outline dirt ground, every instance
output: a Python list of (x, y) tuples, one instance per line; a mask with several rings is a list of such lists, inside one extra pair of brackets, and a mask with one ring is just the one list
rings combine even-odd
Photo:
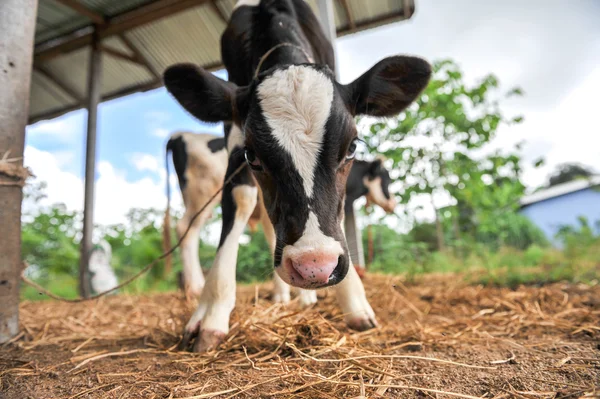
[(238, 287), (238, 302), (232, 316), (232, 328), (226, 342), (216, 351), (202, 355), (176, 351), (183, 327), (193, 308), (176, 293), (147, 296), (115, 296), (81, 304), (69, 304), (52, 301), (22, 303), (21, 309), (21, 336), (0, 348), (0, 398), (49, 398), (343, 398), (443, 398), (447, 397), (524, 398), (567, 398), (600, 397), (600, 287), (561, 283), (542, 287), (522, 287), (517, 290), (467, 285), (458, 276), (431, 276), (415, 284), (408, 284), (398, 277), (369, 275), (365, 281), (367, 292), (380, 323), (378, 329), (360, 333), (346, 329), (332, 291), (321, 292), (319, 304), (304, 311), (294, 302), (286, 307), (269, 302), (270, 284)]

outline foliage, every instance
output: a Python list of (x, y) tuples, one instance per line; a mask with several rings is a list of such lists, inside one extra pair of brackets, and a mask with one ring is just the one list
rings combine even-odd
[[(492, 250), (484, 245), (474, 244), (466, 257), (458, 256), (450, 251), (441, 252), (437, 251), (433, 252), (428, 251), (425, 244), (412, 241), (410, 234), (400, 235), (396, 234), (395, 240), (387, 240), (383, 247), (379, 248), (379, 241), (375, 237), (373, 262), (368, 268), (372, 272), (406, 275), (408, 282), (417, 280), (423, 273), (456, 273), (472, 283), (513, 287), (523, 284), (542, 284), (560, 281), (568, 281), (592, 283), (600, 278), (600, 237), (596, 237), (584, 246), (579, 246), (571, 250), (562, 251), (555, 248), (533, 245), (524, 250), (507, 247)], [(373, 226), (375, 231), (374, 236), (381, 232), (391, 238), (391, 233), (386, 233), (386, 228), (382, 226)], [(573, 243), (577, 242), (577, 232), (568, 239)], [(368, 235), (364, 234), (365, 246)]]
[[(365, 132), (365, 140), (370, 150), (386, 156), (395, 176), (402, 176), (401, 198), (406, 210), (410, 210), (411, 201), (420, 196), (427, 196), (436, 211), (436, 225), (413, 224), (413, 235), (417, 235), (416, 241), (428, 243), (441, 250), (449, 240), (451, 246), (464, 246), (468, 243), (483, 243), (495, 249), (505, 245), (523, 249), (534, 243), (544, 245), (545, 239), (542, 233), (526, 219), (518, 214), (519, 200), (525, 193), (525, 185), (520, 181), (521, 169), (520, 144), (510, 149), (492, 151), (487, 148), (501, 126), (522, 123), (523, 116), (507, 118), (500, 110), (500, 100), (507, 97), (523, 95), (521, 88), (514, 88), (503, 94), (497, 78), (490, 73), (473, 86), (466, 85), (461, 69), (454, 62), (446, 60), (434, 63), (434, 75), (429, 85), (417, 101), (396, 119), (372, 123)], [(443, 207), (441, 215), (437, 211), (440, 207), (434, 200), (441, 197), (453, 205)], [(432, 232), (437, 240), (432, 239)]]
[(578, 179), (586, 179), (594, 175), (592, 168), (575, 163), (565, 163), (557, 166), (556, 171), (549, 177), (548, 187), (550, 187), (561, 184)]
[(78, 232), (79, 217), (77, 213), (68, 211), (64, 205), (57, 205), (36, 214), (31, 221), (22, 224), (22, 256), (31, 269), (31, 273), (37, 274), (41, 277), (47, 277), (52, 274), (65, 274), (76, 275), (79, 261)]
[[(380, 120), (365, 119), (359, 122), (367, 148), (372, 152), (385, 155), (392, 177), (402, 178), (401, 199), (408, 233), (402, 234), (382, 223), (371, 226), (374, 239), (371, 271), (407, 275), (410, 280), (429, 272), (460, 272), (478, 283), (511, 285), (561, 280), (590, 281), (597, 278), (600, 265), (600, 224), (596, 231), (583, 219), (578, 228), (566, 227), (559, 232), (565, 251), (550, 248), (542, 232), (519, 212), (519, 200), (526, 191), (521, 179), (521, 144), (501, 150), (492, 150), (490, 145), (500, 127), (523, 122), (523, 117), (508, 117), (501, 112), (501, 101), (507, 97), (524, 95), (519, 87), (503, 92), (495, 75), (487, 75), (473, 85), (466, 84), (459, 66), (449, 60), (435, 62), (433, 79), (417, 101), (396, 119)], [(76, 296), (81, 216), (58, 204), (50, 207), (38, 207), (23, 217), (23, 257), (31, 266), (30, 275), (59, 294)], [(124, 223), (96, 228), (96, 232), (110, 243), (113, 251), (112, 265), (120, 281), (130, 276), (162, 254), (161, 211), (149, 209), (131, 209)], [(260, 230), (238, 249), (237, 280), (245, 283), (269, 279), (273, 271), (270, 249)], [(173, 270), (167, 275), (161, 262), (151, 272), (123, 290), (129, 292), (176, 289), (177, 274), (182, 268), (179, 250), (173, 256)], [(593, 174), (590, 169), (569, 163), (562, 166), (550, 179), (550, 185)], [(425, 200), (432, 204), (436, 215), (433, 223), (414, 219), (416, 199)], [(45, 183), (39, 182), (25, 187), (25, 200), (36, 204), (45, 198)], [(208, 243), (199, 242), (200, 261), (205, 272), (210, 268), (217, 249)], [(40, 297), (28, 287), (23, 294), (29, 298)], [(545, 162), (541, 159), (533, 166), (540, 166)]]
[(240, 245), (236, 272), (237, 280), (241, 282), (248, 283), (260, 281), (264, 281), (270, 278), (273, 272), (273, 262), (270, 249), (263, 232), (260, 230), (252, 234), (250, 242), (244, 245)]

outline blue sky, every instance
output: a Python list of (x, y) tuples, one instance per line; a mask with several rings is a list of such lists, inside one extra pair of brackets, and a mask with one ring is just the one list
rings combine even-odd
[[(147, 171), (131, 167), (135, 159), (140, 159), (141, 154), (163, 158), (164, 146), (169, 135), (178, 130), (223, 134), (222, 124), (207, 124), (200, 122), (191, 116), (173, 100), (164, 87), (144, 93), (139, 93), (103, 103), (99, 107), (97, 160), (109, 162), (116, 168), (125, 171), (127, 180), (134, 181), (147, 176)], [(50, 122), (44, 121), (30, 127), (35, 133), (26, 135), (26, 145), (63, 156), (65, 161), (63, 169), (82, 178), (83, 174), (84, 151), (87, 110), (79, 110), (60, 117)], [(55, 135), (36, 134), (37, 130), (44, 131), (52, 122), (66, 127), (61, 138), (57, 140)], [(225, 80), (227, 76), (225, 69), (214, 73)]]
[[(560, 0), (506, 0), (502, 2), (483, 2), (479, 0), (417, 0), (417, 12), (411, 20), (386, 26), (338, 39), (335, 46), (342, 84), (353, 80), (383, 57), (400, 53), (420, 55), (430, 60), (451, 57), (460, 64), (469, 83), (489, 73), (497, 74), (504, 88), (520, 85), (527, 96), (505, 103), (505, 113), (525, 114), (525, 124), (501, 129), (494, 145), (501, 148), (525, 140), (524, 155), (528, 162), (545, 155), (548, 164), (538, 171), (526, 167), (524, 181), (531, 186), (542, 184), (552, 168), (561, 162), (578, 161), (600, 169), (600, 146), (598, 141), (597, 94), (600, 90), (600, 3), (596, 0), (578, 0), (567, 3)], [(99, 108), (98, 159), (96, 205), (97, 222), (105, 224), (122, 221), (124, 213), (131, 207), (147, 207), (164, 208), (165, 198), (164, 146), (168, 135), (177, 130), (222, 133), (221, 125), (202, 125), (188, 115), (162, 88), (103, 103)], [(83, 160), (86, 111), (81, 109), (51, 121), (40, 122), (27, 129), (25, 162), (40, 179), (48, 182), (48, 202), (64, 202), (71, 209), (81, 209), (83, 202)], [(172, 175), (170, 181), (177, 195), (176, 179)], [(431, 213), (424, 201), (423, 217)], [(180, 199), (175, 198), (175, 206), (181, 206)], [(582, 145), (593, 140), (595, 145)], [(224, 71), (218, 74), (226, 78)]]

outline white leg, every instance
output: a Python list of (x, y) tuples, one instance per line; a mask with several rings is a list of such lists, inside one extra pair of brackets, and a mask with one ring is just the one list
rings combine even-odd
[[(188, 299), (199, 297), (205, 284), (205, 280), (201, 268), (198, 251), (199, 231), (210, 215), (214, 206), (212, 204), (206, 210), (195, 219), (189, 231), (181, 245), (181, 257), (182, 257), (185, 293)], [(180, 238), (186, 230), (192, 217), (194, 216), (195, 211), (186, 208), (186, 214), (177, 224), (177, 233)]]
[(347, 275), (342, 282), (335, 286), (336, 295), (337, 299), (345, 318), (345, 320), (349, 327), (361, 331), (366, 330), (377, 326), (375, 315), (367, 299), (362, 282), (354, 266), (351, 264)]
[(272, 298), (275, 303), (281, 303), (286, 304), (290, 302), (290, 286), (281, 279), (277, 273), (273, 274), (274, 289)]
[[(276, 243), (276, 237), (273, 226), (269, 218), (262, 199), (262, 193), (259, 192), (260, 208), (260, 218), (266, 240), (269, 245), (272, 257), (274, 259), (274, 255)], [(274, 286), (272, 298), (273, 302), (286, 304), (290, 302), (290, 286), (281, 279), (277, 273), (273, 273), (273, 280)]]
[(302, 307), (308, 307), (316, 303), (317, 303), (317, 294), (316, 290), (308, 290), (295, 287), (293, 288), (295, 295), (299, 298), (299, 302)]
[(229, 322), (230, 314), (235, 305), (235, 295), (236, 287), (235, 274), (239, 239), (253, 210), (256, 203), (257, 195), (256, 187), (245, 185), (234, 187), (231, 194), (236, 206), (234, 221), (230, 231), (224, 232), (225, 238), (216, 255), (213, 265), (206, 278), (206, 284), (202, 292), (198, 307), (185, 327), (182, 345), (186, 346), (190, 339), (199, 332), (199, 336), (194, 345), (194, 351), (202, 352), (218, 345), (229, 331)]

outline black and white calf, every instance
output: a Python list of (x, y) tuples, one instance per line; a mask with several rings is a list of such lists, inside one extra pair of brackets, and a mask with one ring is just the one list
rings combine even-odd
[[(228, 161), (224, 138), (210, 134), (198, 134), (187, 132), (177, 132), (171, 136), (166, 146), (167, 154), (171, 153), (185, 207), (185, 213), (176, 226), (178, 236), (182, 236), (195, 214), (208, 204), (199, 216), (194, 220), (189, 232), (181, 243), (181, 252), (183, 267), (183, 287), (188, 298), (199, 297), (205, 282), (198, 257), (199, 231), (213, 212), (214, 207), (219, 203), (220, 197), (209, 203), (210, 199), (224, 181)], [(357, 160), (353, 163), (346, 183), (345, 214), (352, 212), (354, 201), (366, 195), (368, 203), (377, 205), (389, 212), (393, 212), (396, 205), (395, 199), (389, 192), (390, 177), (388, 172), (383, 165), (381, 158), (370, 162)], [(277, 302), (288, 302), (290, 298), (289, 286), (279, 280), (273, 298)], [(304, 306), (316, 302), (316, 291), (299, 290), (300, 301)], [(251, 230), (255, 231), (261, 217), (261, 207), (258, 203), (248, 221)], [(165, 247), (170, 248), (170, 243), (166, 243)], [(165, 237), (170, 237), (167, 230)], [(167, 223), (164, 228), (169, 228)]]
[(166, 88), (186, 110), (204, 122), (232, 121), (232, 127), (225, 133), (229, 159), (226, 176), (230, 176), (244, 161), (249, 165), (225, 187), (222, 198), (223, 222), (220, 244), (197, 308), (185, 328), (182, 345), (186, 346), (195, 335), (199, 334), (193, 350), (202, 351), (219, 343), (228, 332), (230, 314), (235, 304), (235, 270), (239, 239), (258, 200), (265, 210), (262, 222), (273, 251), (275, 272), (286, 283), (299, 288), (315, 289), (333, 285), (348, 326), (362, 331), (376, 325), (374, 312), (368, 302), (360, 279), (350, 262), (342, 227), (346, 181), (354, 157), (357, 135), (355, 115), (388, 116), (396, 115), (411, 103), (426, 86), (431, 74), (430, 64), (420, 58), (401, 56), (387, 57), (350, 84), (342, 85), (335, 80), (333, 51), (311, 9), (304, 0), (239, 0), (221, 40), (222, 57), (231, 81), (224, 81), (195, 65), (185, 64), (174, 65), (164, 72)]

